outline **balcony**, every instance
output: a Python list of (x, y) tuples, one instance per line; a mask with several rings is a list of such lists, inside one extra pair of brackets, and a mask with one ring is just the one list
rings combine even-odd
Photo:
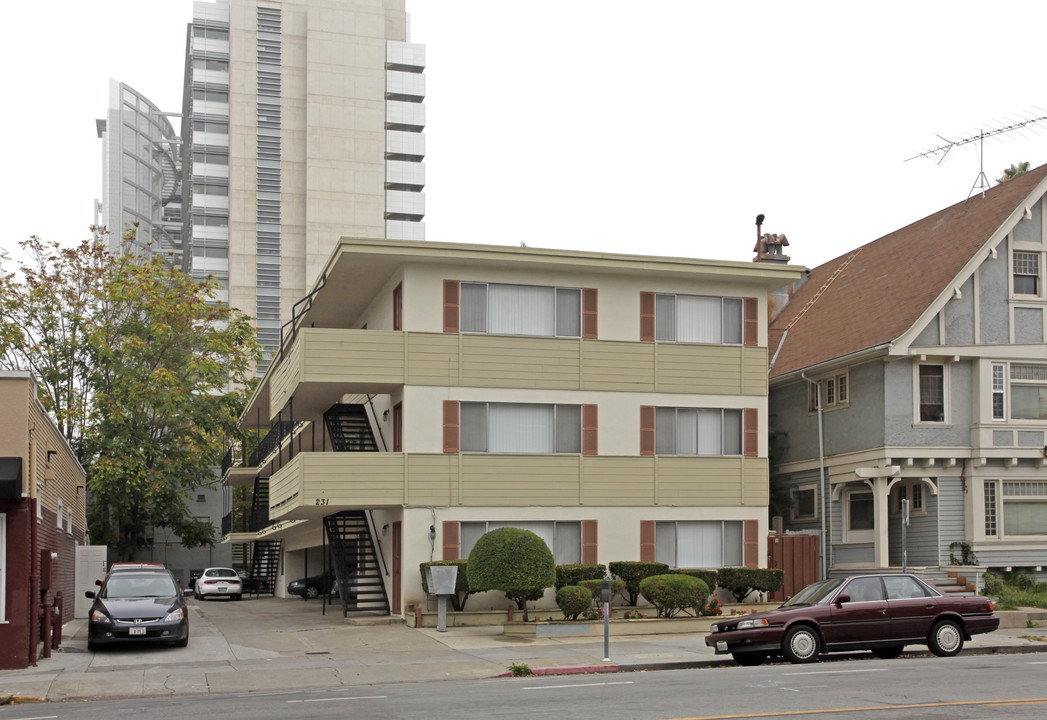
[(271, 476), (269, 487), (269, 517), (274, 521), (311, 519), (348, 509), (412, 506), (526, 507), (531, 506), (710, 506), (767, 505), (767, 458), (715, 457), (675, 457), (389, 453), (323, 453), (303, 452)]
[(293, 396), (295, 417), (317, 416), (345, 393), (388, 393), (404, 385), (686, 393), (766, 396), (767, 349), (760, 347), (722, 346), (464, 334), (305, 328), (289, 341), (272, 374), (269, 386), (269, 419), (274, 419)]

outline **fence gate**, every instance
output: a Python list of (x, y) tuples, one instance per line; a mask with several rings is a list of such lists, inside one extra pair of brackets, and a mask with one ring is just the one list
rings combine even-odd
[(768, 568), (784, 570), (784, 586), (778, 591), (769, 595), (769, 601), (781, 602), (789, 598), (805, 586), (820, 579), (819, 536), (814, 534), (783, 534), (769, 533), (768, 538)]

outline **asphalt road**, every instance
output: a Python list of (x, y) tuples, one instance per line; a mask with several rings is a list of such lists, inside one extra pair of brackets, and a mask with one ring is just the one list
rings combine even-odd
[(426, 683), (390, 683), (319, 691), (255, 692), (237, 695), (37, 704), (0, 707), (0, 720), (112, 720), (128, 717), (144, 720), (167, 720), (180, 717), (220, 717), (226, 720), (361, 718), (408, 720), (442, 718), (469, 720), (484, 718), (533, 718), (565, 716), (579, 720), (680, 720), (774, 717), (807, 718), (935, 718), (1004, 717), (1016, 719), (1047, 717), (1047, 661), (1042, 654), (935, 658), (869, 659), (801, 665), (767, 665), (754, 668), (722, 667), (692, 670)]

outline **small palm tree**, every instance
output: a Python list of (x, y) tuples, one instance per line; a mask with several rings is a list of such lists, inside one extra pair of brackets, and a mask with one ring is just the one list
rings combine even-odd
[(1011, 166), (1003, 171), (1004, 175), (996, 181), (999, 183), (1003, 183), (1027, 172), (1030, 168), (1030, 162), (1026, 161), (1027, 162), (1022, 162), (1017, 165), (1012, 164)]

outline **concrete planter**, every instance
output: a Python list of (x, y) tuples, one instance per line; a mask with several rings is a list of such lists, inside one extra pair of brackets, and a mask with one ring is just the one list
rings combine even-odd
[[(723, 620), (722, 616), (702, 617), (649, 618), (631, 619), (612, 619), (609, 624), (609, 635), (614, 636), (692, 633), (708, 633), (710, 625), (718, 620)], [(553, 621), (525, 622), (503, 622), (503, 634), (512, 637), (531, 637), (604, 636), (604, 622), (600, 621)]]

